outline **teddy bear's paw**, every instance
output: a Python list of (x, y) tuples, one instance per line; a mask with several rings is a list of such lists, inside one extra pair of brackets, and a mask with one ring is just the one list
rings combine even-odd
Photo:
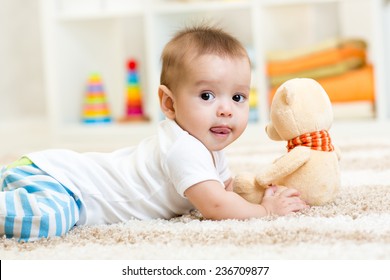
[(260, 203), (264, 194), (264, 188), (259, 186), (255, 181), (255, 176), (252, 174), (248, 173), (244, 173), (236, 176), (234, 180), (233, 187), (233, 191), (238, 194), (249, 202), (257, 204)]
[(259, 187), (266, 188), (271, 184), (270, 180), (264, 176), (260, 175), (259, 175), (255, 177), (255, 184), (259, 186)]
[(241, 173), (234, 178), (233, 184), (233, 188), (234, 192), (239, 193), (246, 193), (251, 192), (254, 190), (255, 186), (255, 179), (254, 175), (247, 173)]

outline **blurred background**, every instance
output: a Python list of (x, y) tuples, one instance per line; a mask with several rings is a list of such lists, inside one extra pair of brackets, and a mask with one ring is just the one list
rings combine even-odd
[(202, 21), (214, 23), (236, 36), (247, 48), (253, 63), (251, 106), (251, 123), (248, 129), (248, 138), (264, 138), (263, 126), (267, 123), (269, 104), (275, 89), (287, 79), (300, 76), (316, 78), (327, 91), (333, 103), (336, 117), (335, 124), (343, 134), (365, 131), (375, 134), (389, 133), (390, 107), (389, 51), (390, 47), (390, 5), (388, 0), (283, 0), (279, 1), (223, 0), (43, 0), (0, 0), (0, 133), (3, 151), (28, 150), (49, 146), (71, 146), (83, 150), (97, 148), (106, 149), (136, 142), (154, 132), (157, 124), (162, 118), (156, 98), (160, 67), (159, 56), (164, 45), (176, 31), (186, 25)]

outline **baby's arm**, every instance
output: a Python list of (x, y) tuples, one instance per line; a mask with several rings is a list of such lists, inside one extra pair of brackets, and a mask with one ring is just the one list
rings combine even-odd
[(270, 187), (266, 192), (261, 204), (253, 204), (248, 202), (236, 193), (227, 190), (221, 187), (220, 183), (216, 181), (205, 181), (200, 183), (196, 184), (185, 191), (185, 195), (190, 201), (201, 213), (205, 218), (214, 220), (233, 219), (244, 219), (262, 217), (272, 214), (279, 215), (285, 215), (292, 212), (298, 211), (308, 207), (299, 197), (299, 195), (296, 190), (283, 187)]
[(229, 178), (229, 179), (224, 182), (226, 192), (227, 191), (233, 191), (233, 181), (234, 181), (232, 177)]

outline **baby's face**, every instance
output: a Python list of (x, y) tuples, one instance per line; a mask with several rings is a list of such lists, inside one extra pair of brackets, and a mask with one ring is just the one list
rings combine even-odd
[(210, 151), (217, 151), (222, 149), (237, 139), (243, 132), (247, 126), (249, 110), (249, 99), (251, 71), (249, 62), (246, 57), (227, 58), (212, 54), (197, 56), (191, 61), (191, 65), (175, 90), (174, 95), (175, 120), (181, 127), (203, 143)]

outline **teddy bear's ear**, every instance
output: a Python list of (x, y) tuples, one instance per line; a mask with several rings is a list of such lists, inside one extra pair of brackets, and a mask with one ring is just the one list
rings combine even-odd
[(282, 89), (281, 94), (282, 92), (283, 99), (287, 105), (291, 105), (292, 104), (294, 100), (294, 96), (295, 96), (292, 90), (289, 90), (287, 86), (284, 86)]

